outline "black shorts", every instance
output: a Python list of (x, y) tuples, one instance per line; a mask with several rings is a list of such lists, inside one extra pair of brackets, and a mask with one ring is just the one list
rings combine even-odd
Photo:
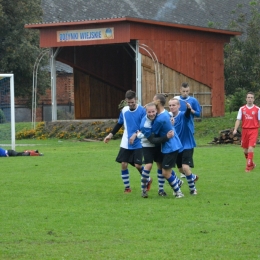
[(183, 150), (182, 152), (178, 154), (177, 160), (176, 163), (177, 161), (177, 166), (178, 168), (182, 168), (182, 164), (184, 164), (188, 165), (192, 168), (194, 168), (193, 157), (193, 155), (194, 149), (185, 149), (187, 150)]
[(118, 155), (117, 154), (116, 162), (120, 163), (125, 162), (131, 164), (133, 167), (135, 164), (142, 165), (142, 159), (143, 155), (142, 152), (142, 148), (132, 150), (123, 148), (120, 148)]
[(162, 168), (165, 169), (169, 169), (175, 167), (176, 160), (178, 155), (178, 151), (178, 150), (171, 153), (163, 154)]
[(144, 165), (145, 164), (156, 162), (161, 163), (163, 159), (163, 154), (161, 152), (161, 146), (157, 146), (153, 147), (145, 147), (141, 148), (143, 149)]
[(13, 150), (8, 150), (8, 155), (11, 156), (20, 156), (23, 154), (21, 152), (17, 152)]

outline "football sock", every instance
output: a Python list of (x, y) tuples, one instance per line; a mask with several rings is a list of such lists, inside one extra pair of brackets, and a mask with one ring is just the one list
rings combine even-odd
[(169, 179), (167, 179), (167, 180), (169, 184), (172, 188), (174, 191), (174, 192), (178, 192), (180, 189), (177, 181), (175, 172), (173, 170), (174, 176), (173, 173)]
[(177, 176), (173, 170), (172, 171), (172, 175), (175, 175), (176, 180), (179, 186), (180, 180)]
[(144, 169), (144, 166), (142, 166), (140, 170), (138, 168), (139, 174), (140, 172), (141, 176)]
[(249, 166), (249, 167), (253, 165), (253, 152), (248, 152), (247, 162), (247, 166)]
[(193, 178), (193, 174), (192, 173), (188, 176), (186, 176), (186, 177), (190, 191), (192, 191), (196, 189), (195, 186), (194, 179)]
[(162, 170), (158, 169), (157, 170), (158, 185), (158, 187), (159, 191), (163, 191), (164, 189), (165, 178), (164, 178), (162, 174)]
[(126, 188), (130, 188), (130, 186), (129, 173), (128, 169), (124, 170), (121, 170), (121, 176), (123, 183), (125, 187)]
[(141, 180), (141, 190), (145, 190), (147, 189), (147, 185), (150, 178), (149, 175), (150, 175), (150, 171), (144, 169), (142, 173)]

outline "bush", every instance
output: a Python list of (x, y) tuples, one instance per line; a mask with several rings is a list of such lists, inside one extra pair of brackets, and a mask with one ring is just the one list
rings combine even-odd
[(246, 103), (246, 95), (248, 91), (247, 91), (244, 89), (237, 89), (237, 92), (235, 94), (231, 95), (227, 98), (229, 101), (229, 112), (236, 111), (238, 111), (240, 107)]
[(35, 138), (35, 133), (37, 132), (33, 129), (31, 129), (29, 130), (25, 129), (16, 133), (16, 139), (19, 140), (24, 139), (28, 139)]
[(231, 101), (231, 97), (230, 96), (226, 96), (225, 99), (225, 112), (228, 113), (228, 112), (231, 113), (232, 112)]
[[(106, 135), (111, 132), (112, 128), (116, 123), (112, 120), (105, 122), (98, 121), (90, 122), (70, 122), (72, 121), (64, 122), (60, 121), (54, 122), (39, 122), (37, 125), (35, 130), (29, 130), (26, 128), (16, 133), (16, 139), (27, 139), (31, 138), (40, 139), (56, 138), (61, 139), (80, 139), (78, 140), (87, 139), (103, 140)], [(118, 132), (112, 139), (117, 139), (122, 137), (124, 131), (122, 127)]]

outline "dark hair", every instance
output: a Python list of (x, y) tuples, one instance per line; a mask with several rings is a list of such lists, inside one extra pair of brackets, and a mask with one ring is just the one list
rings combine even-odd
[(181, 86), (185, 88), (189, 87), (189, 84), (187, 82), (183, 82)]
[(130, 90), (128, 90), (125, 94), (125, 98), (127, 99), (131, 99), (136, 98), (136, 93), (134, 91)]
[(253, 95), (254, 97), (255, 95), (253, 92), (249, 91), (246, 96), (249, 94)]
[(159, 100), (161, 105), (164, 106), (166, 102), (166, 99), (164, 94), (157, 94), (155, 95), (156, 99), (158, 99)]

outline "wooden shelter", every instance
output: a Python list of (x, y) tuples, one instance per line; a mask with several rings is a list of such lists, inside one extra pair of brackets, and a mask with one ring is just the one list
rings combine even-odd
[[(237, 32), (183, 24), (179, 24), (166, 21), (125, 16), (125, 17), (91, 19), (76, 21), (49, 21), (38, 24), (29, 24), (24, 27), (40, 30), (40, 47), (45, 48), (51, 48), (52, 52), (51, 60), (54, 68), (55, 60), (63, 62), (74, 68), (74, 110), (76, 119), (118, 118), (118, 105), (124, 97), (125, 92), (129, 89), (136, 90), (139, 104), (145, 104), (151, 101), (155, 93), (165, 93), (169, 98), (179, 94), (180, 87), (182, 82), (188, 82), (191, 87), (192, 93), (199, 101), (202, 107), (202, 116), (224, 116), (224, 88), (224, 44), (230, 42), (230, 37), (241, 34)], [(55, 70), (52, 71), (53, 89), (52, 93), (54, 107), (53, 120), (55, 120)]]

